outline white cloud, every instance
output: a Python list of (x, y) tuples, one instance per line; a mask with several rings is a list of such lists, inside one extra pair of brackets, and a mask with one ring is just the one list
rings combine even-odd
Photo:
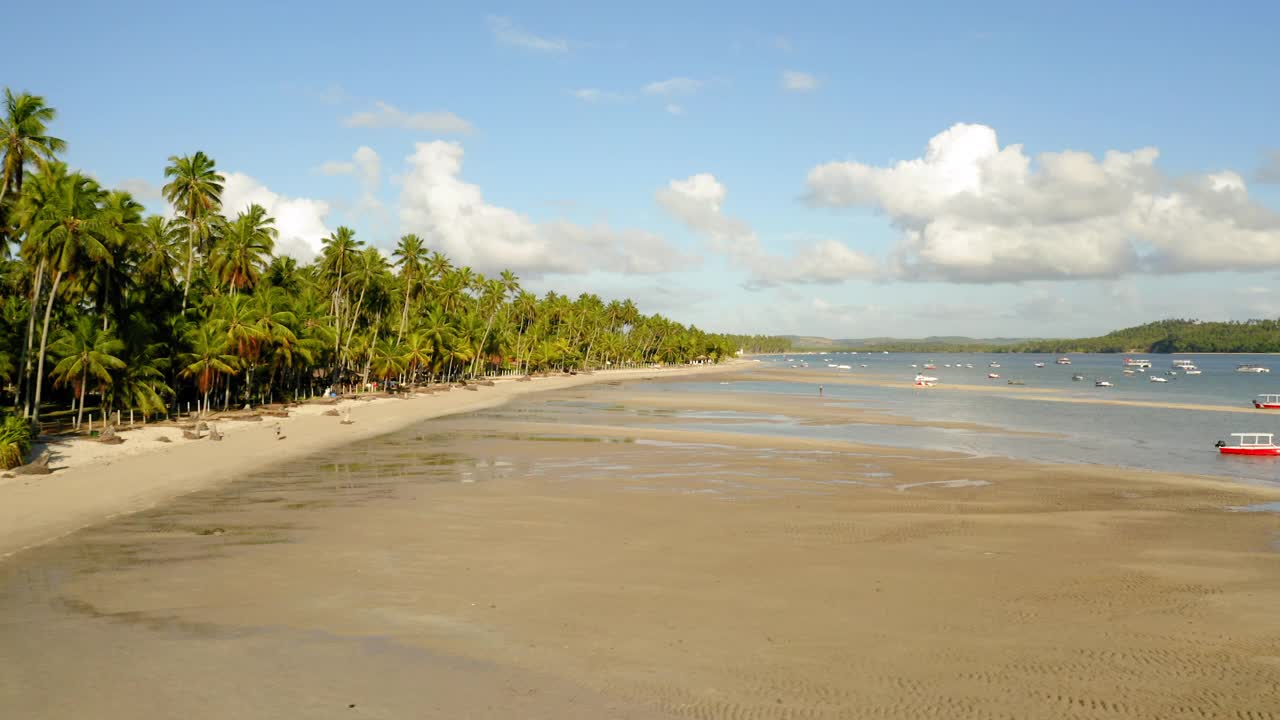
[(635, 230), (617, 230), (604, 223), (582, 226), (561, 220), (541, 224), (515, 211), (486, 203), (478, 186), (460, 180), (464, 150), (458, 143), (440, 141), (416, 144), (416, 151), (407, 158), (408, 168), (402, 179), (400, 218), (402, 232), (418, 232), (456, 261), (489, 272), (508, 267), (521, 273), (583, 273), (595, 271), (641, 274), (661, 273), (688, 266), (696, 260), (681, 253), (656, 234)]
[(355, 152), (350, 161), (327, 161), (320, 166), (320, 172), (326, 175), (355, 175), (360, 183), (362, 193), (356, 207), (363, 210), (374, 211), (382, 209), (382, 203), (376, 198), (381, 185), (381, 159), (375, 151), (367, 146), (361, 146)]
[(578, 100), (589, 103), (610, 103), (623, 102), (629, 99), (627, 95), (620, 93), (593, 88), (580, 88), (569, 92)]
[(343, 119), (343, 123), (346, 127), (361, 128), (394, 128), (444, 134), (470, 134), (473, 130), (472, 124), (452, 112), (443, 111), (407, 113), (385, 102), (376, 101), (374, 110), (357, 112)]
[(233, 217), (255, 203), (262, 206), (274, 220), (279, 235), (276, 245), (276, 254), (288, 254), (302, 261), (307, 261), (320, 251), (322, 239), (331, 232), (324, 222), (331, 206), (324, 201), (307, 198), (293, 198), (281, 195), (271, 190), (254, 178), (239, 172), (226, 173), (222, 198), (224, 216)]
[(149, 202), (163, 201), (163, 195), (161, 187), (143, 179), (133, 178), (123, 180), (116, 184), (119, 189), (129, 192), (137, 201), (145, 203)]
[(817, 89), (819, 85), (817, 78), (810, 74), (802, 72), (787, 70), (782, 73), (782, 87), (786, 90), (792, 92), (809, 92)]
[(673, 115), (683, 115), (685, 111), (681, 105), (674, 103), (668, 103), (665, 107), (666, 112)]
[(835, 207), (871, 207), (883, 212), (904, 231), (894, 253), (895, 272), (904, 277), (976, 282), (1112, 277), (1133, 272), (1186, 272), (1254, 269), (1280, 266), (1280, 215), (1251, 201), (1243, 177), (1231, 171), (1172, 179), (1156, 167), (1157, 150), (1107, 151), (1101, 159), (1076, 151), (1046, 152), (1031, 159), (1018, 144), (1000, 147), (994, 130), (988, 126), (958, 124), (931, 139), (923, 156), (882, 168), (857, 162), (831, 162), (811, 169), (807, 182), (811, 203)]
[(723, 204), (728, 191), (712, 174), (701, 173), (682, 180), (674, 180), (657, 192), (655, 198), (662, 209), (694, 231), (707, 238), (713, 250), (726, 256), (731, 263), (750, 272), (749, 287), (766, 287), (786, 283), (838, 283), (856, 277), (868, 277), (876, 272), (876, 263), (867, 256), (833, 240), (825, 239), (799, 245), (791, 258), (768, 254), (753, 229), (746, 223), (723, 213)]
[(701, 81), (685, 77), (675, 77), (665, 80), (652, 82), (646, 85), (642, 89), (645, 94), (666, 96), (694, 94), (704, 85)]
[(516, 26), (510, 18), (497, 16), (488, 16), (487, 21), (489, 29), (496, 41), (502, 44), (532, 50), (544, 52), (566, 52), (570, 48), (564, 40), (540, 36)]

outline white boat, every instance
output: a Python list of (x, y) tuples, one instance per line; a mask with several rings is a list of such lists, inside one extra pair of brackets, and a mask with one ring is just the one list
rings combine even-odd
[(1149, 379), (1150, 382), (1157, 383), (1167, 383), (1168, 379), (1164, 377), (1156, 376), (1151, 376)]
[(1128, 367), (1140, 369), (1144, 369), (1152, 367), (1152, 363), (1148, 360), (1140, 358), (1125, 358), (1123, 362), (1124, 367)]
[(912, 369), (913, 368), (917, 368), (919, 366), (916, 364), (911, 364)]
[(1173, 368), (1178, 369), (1189, 367), (1196, 367), (1193, 361), (1188, 359), (1174, 359), (1171, 364)]
[(997, 379), (1001, 376), (1000, 375), (996, 373), (988, 373), (987, 377), (990, 379)]
[(931, 387), (935, 385), (938, 380), (938, 378), (922, 374), (917, 374), (914, 380), (914, 384), (917, 386), (926, 387)]
[(968, 369), (972, 369), (974, 367), (973, 364), (969, 363), (964, 366)]
[(1059, 357), (1055, 362), (1056, 364), (1061, 365), (1071, 365), (1071, 360), (1066, 357)]
[(991, 361), (993, 362), (989, 363), (989, 367), (994, 368), (999, 368), (1002, 366), (997, 362)]
[(1122, 372), (1126, 375), (1132, 375), (1136, 374), (1136, 370), (1126, 368)]
[(1199, 368), (1192, 366), (1188, 367), (1185, 367), (1183, 371), (1184, 375), (1199, 375), (1203, 373)]
[(1241, 365), (1236, 368), (1236, 372), (1249, 373), (1269, 373), (1270, 369), (1266, 367), (1257, 365), (1245, 364), (1247, 365)]
[(1095, 383), (1095, 387), (1114, 387), (1113, 383), (1106, 380), (1096, 380)]
[(828, 364), (827, 366), (830, 368), (836, 368), (839, 367), (835, 364)]
[(1043, 368), (1047, 365), (1043, 362), (1035, 362), (1034, 367), (1039, 368)]
[(842, 364), (837, 366), (838, 369), (851, 369), (851, 365)]

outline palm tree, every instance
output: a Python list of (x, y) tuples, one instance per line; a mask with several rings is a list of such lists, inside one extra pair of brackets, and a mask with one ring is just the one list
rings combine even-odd
[(138, 408), (145, 416), (162, 413), (166, 409), (165, 397), (174, 395), (173, 389), (164, 381), (168, 360), (160, 356), (164, 348), (159, 344), (154, 344), (128, 357), (124, 367), (113, 376), (104, 399), (104, 410), (111, 408), (123, 409)]
[(423, 269), (423, 262), (425, 251), (423, 240), (415, 234), (407, 234), (401, 237), (393, 256), (397, 258), (397, 264), (400, 269), (400, 277), (405, 286), (404, 300), (399, 329), (397, 335), (397, 343), (402, 339), (408, 319), (410, 299), (413, 291), (414, 285)]
[(185, 312), (193, 267), (195, 243), (201, 227), (201, 221), (217, 211), (221, 203), (221, 195), (225, 178), (216, 171), (215, 162), (200, 150), (192, 155), (184, 156), (171, 156), (165, 169), (165, 177), (172, 180), (163, 187), (164, 196), (187, 221), (188, 241), (188, 253), (183, 295), (182, 308)]
[[(226, 348), (235, 355), (237, 361), (233, 364), (244, 368), (245, 374), (244, 380), (246, 391), (251, 383), (251, 374), (259, 352), (260, 345), (267, 337), (260, 324), (260, 315), (250, 296), (233, 295), (224, 297), (223, 301), (219, 303), (212, 316), (217, 319), (226, 339)], [(224, 399), (224, 410), (229, 405), (231, 378), (227, 378)]]
[(335, 341), (335, 354), (339, 351), (344, 324), (342, 314), (343, 295), (342, 286), (345, 275), (349, 272), (353, 260), (363, 246), (363, 242), (356, 239), (354, 230), (345, 226), (340, 226), (327, 238), (323, 240), (321, 268), (323, 275), (332, 279), (334, 283), (331, 312), (337, 331)]
[(278, 232), (274, 226), (274, 220), (266, 215), (265, 209), (254, 203), (247, 211), (238, 215), (235, 220), (225, 223), (221, 227), (221, 236), (213, 249), (212, 270), (219, 281), (227, 285), (233, 293), (252, 288), (258, 281), (267, 265), (267, 259), (271, 255)]
[(0, 151), (4, 152), (0, 163), (0, 202), (11, 189), (16, 195), (22, 192), (25, 165), (32, 163), (43, 170), (45, 163), (52, 161), (57, 153), (65, 150), (66, 144), (63, 140), (46, 134), (46, 126), (56, 118), (56, 110), (46, 104), (43, 97), (23, 92), (15, 96), (11, 90), (6, 88), (4, 94), (4, 115), (0, 119)]
[(143, 206), (134, 199), (130, 193), (118, 190), (107, 193), (102, 205), (102, 214), (114, 227), (110, 249), (114, 262), (95, 264), (92, 276), (98, 309), (105, 329), (109, 318), (108, 307), (113, 311), (118, 319), (122, 319), (124, 294), (135, 281), (137, 274), (129, 264), (136, 256), (135, 249), (143, 229)]
[(203, 396), (203, 405), (202, 412), (207, 412), (209, 407), (209, 391), (215, 379), (220, 375), (229, 375), (235, 372), (236, 356), (228, 352), (226, 335), (221, 323), (214, 319), (191, 327), (183, 337), (190, 350), (179, 355), (182, 376), (195, 378), (198, 390)]
[(410, 383), (415, 383), (417, 372), (419, 368), (430, 364), (434, 350), (433, 345), (425, 333), (419, 331), (410, 333), (405, 339), (402, 345), (402, 358)]
[(439, 367), (444, 356), (446, 347), (453, 341), (453, 330), (447, 316), (441, 307), (437, 306), (430, 311), (423, 321), (420, 332), (432, 348), (433, 360), (433, 366)]
[(32, 419), (38, 421), (50, 320), (59, 285), (66, 274), (95, 263), (111, 264), (113, 260), (109, 248), (117, 231), (109, 219), (102, 216), (100, 205), (105, 195), (96, 182), (75, 172), (56, 180), (56, 191), (43, 200), (47, 203), (39, 207), (27, 207), (20, 211), (28, 236), (34, 239), (54, 276), (45, 310), (38, 359)]
[(63, 332), (50, 348), (53, 354), (61, 358), (50, 374), (60, 384), (71, 384), (75, 386), (78, 399), (76, 426), (80, 427), (83, 417), (85, 395), (90, 375), (96, 378), (105, 386), (113, 381), (109, 371), (125, 368), (125, 363), (116, 356), (124, 350), (124, 343), (117, 339), (108, 331), (99, 329), (93, 318), (88, 315), (81, 315), (72, 326)]
[(177, 244), (180, 238), (178, 224), (159, 215), (152, 215), (145, 218), (137, 236), (140, 259), (137, 266), (139, 283), (155, 284), (164, 289), (171, 287), (176, 279), (176, 268), (178, 267)]

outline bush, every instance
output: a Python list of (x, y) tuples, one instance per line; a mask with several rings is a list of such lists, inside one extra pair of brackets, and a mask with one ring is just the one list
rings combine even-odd
[(23, 464), (31, 448), (33, 439), (33, 433), (30, 423), (23, 419), (13, 415), (9, 415), (0, 420), (0, 469), (8, 469)]

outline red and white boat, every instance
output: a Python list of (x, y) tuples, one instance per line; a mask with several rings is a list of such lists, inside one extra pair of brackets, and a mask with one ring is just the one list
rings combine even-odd
[(1218, 441), (1215, 446), (1219, 449), (1221, 454), (1256, 456), (1280, 456), (1280, 446), (1274, 445), (1272, 433), (1232, 433), (1231, 437), (1239, 439), (1234, 443), (1230, 445), (1223, 441)]
[(1263, 394), (1256, 397), (1253, 401), (1254, 407), (1258, 409), (1280, 410), (1280, 395), (1276, 394)]
[(932, 387), (937, 383), (938, 378), (922, 374), (917, 374), (914, 381), (914, 385), (921, 387)]

